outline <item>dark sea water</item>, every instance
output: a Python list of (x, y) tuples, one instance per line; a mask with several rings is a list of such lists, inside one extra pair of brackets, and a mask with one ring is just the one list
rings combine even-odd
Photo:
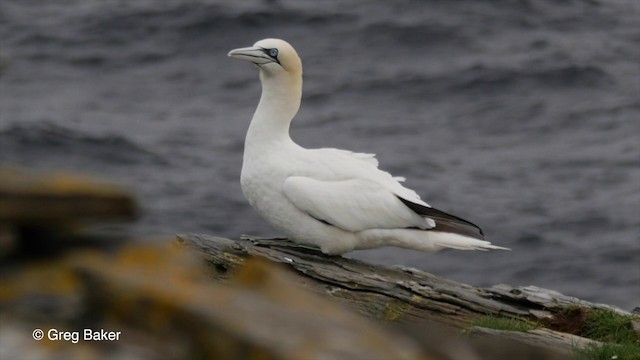
[(42, 169), (65, 169), (96, 174), (136, 190), (145, 213), (131, 231), (143, 234), (206, 233), (230, 237), (248, 234), (267, 236), (279, 235), (254, 213), (242, 196), (239, 181), (244, 136), (261, 91), (256, 70), (248, 64), (226, 58), (227, 51), (267, 37), (281, 37), (294, 45), (304, 61), (305, 89), (302, 108), (292, 127), (293, 138), (306, 147), (335, 147), (377, 153), (383, 169), (408, 178), (407, 185), (417, 190), (428, 203), (482, 225), (490, 241), (514, 249), (510, 252), (442, 252), (433, 255), (391, 248), (360, 252), (350, 255), (385, 264), (402, 264), (480, 286), (504, 283), (546, 287), (589, 300), (617, 305), (628, 310), (640, 304), (640, 7), (631, 0), (533, 0), (275, 1), (138, 0), (3, 0), (0, 4), (0, 162)]

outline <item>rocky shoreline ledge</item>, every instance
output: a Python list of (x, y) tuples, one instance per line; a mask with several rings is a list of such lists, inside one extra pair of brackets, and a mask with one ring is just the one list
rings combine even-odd
[(93, 179), (67, 174), (35, 174), (13, 169), (0, 168), (0, 358), (5, 359), (385, 359), (611, 359), (640, 359), (640, 321), (637, 315), (604, 304), (594, 304), (547, 289), (501, 285), (481, 289), (410, 268), (379, 266), (344, 257), (323, 255), (320, 251), (282, 239), (232, 239), (196, 234), (183, 234), (174, 239), (131, 240), (126, 235), (108, 234), (91, 229), (93, 224), (132, 219), (136, 216), (135, 200), (126, 190)]

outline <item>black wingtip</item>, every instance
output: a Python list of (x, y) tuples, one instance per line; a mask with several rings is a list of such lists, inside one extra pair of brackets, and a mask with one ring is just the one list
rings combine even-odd
[(456, 216), (437, 209), (412, 202), (401, 197), (397, 196), (406, 206), (419, 215), (430, 218), (436, 222), (436, 227), (431, 230), (457, 233), (466, 236), (484, 240), (484, 232), (480, 227), (471, 222)]

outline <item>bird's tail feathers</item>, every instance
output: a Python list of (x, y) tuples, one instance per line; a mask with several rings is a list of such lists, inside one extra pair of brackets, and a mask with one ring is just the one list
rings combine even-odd
[(481, 240), (453, 233), (430, 231), (424, 232), (427, 237), (426, 242), (431, 246), (435, 246), (443, 248), (449, 248), (461, 250), (479, 250), (483, 251), (492, 250), (510, 250), (509, 248), (493, 245), (490, 241)]
[(410, 229), (371, 229), (360, 233), (363, 241), (357, 249), (361, 249), (372, 248), (382, 246), (394, 246), (428, 252), (433, 252), (448, 248), (463, 250), (511, 250), (507, 248), (493, 245), (488, 241), (473, 238), (455, 233), (428, 230)]

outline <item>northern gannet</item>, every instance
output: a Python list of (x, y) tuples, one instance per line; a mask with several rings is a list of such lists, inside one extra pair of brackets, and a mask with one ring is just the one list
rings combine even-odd
[(421, 199), (416, 192), (401, 185), (404, 178), (396, 177), (378, 168), (378, 162), (374, 155), (330, 148), (306, 149), (293, 142), (289, 134), (290, 123), (300, 108), (302, 92), (302, 63), (294, 48), (288, 43), (279, 39), (263, 39), (248, 47), (235, 49), (227, 53), (229, 57), (249, 61), (258, 67), (262, 88), (262, 94), (246, 135), (241, 176), (242, 189), (251, 206), (275, 228), (294, 241), (319, 247), (326, 254), (343, 254), (350, 251), (388, 246), (393, 246), (431, 252), (446, 248), (469, 250), (507, 249), (485, 242), (482, 230), (470, 222), (431, 207)]

